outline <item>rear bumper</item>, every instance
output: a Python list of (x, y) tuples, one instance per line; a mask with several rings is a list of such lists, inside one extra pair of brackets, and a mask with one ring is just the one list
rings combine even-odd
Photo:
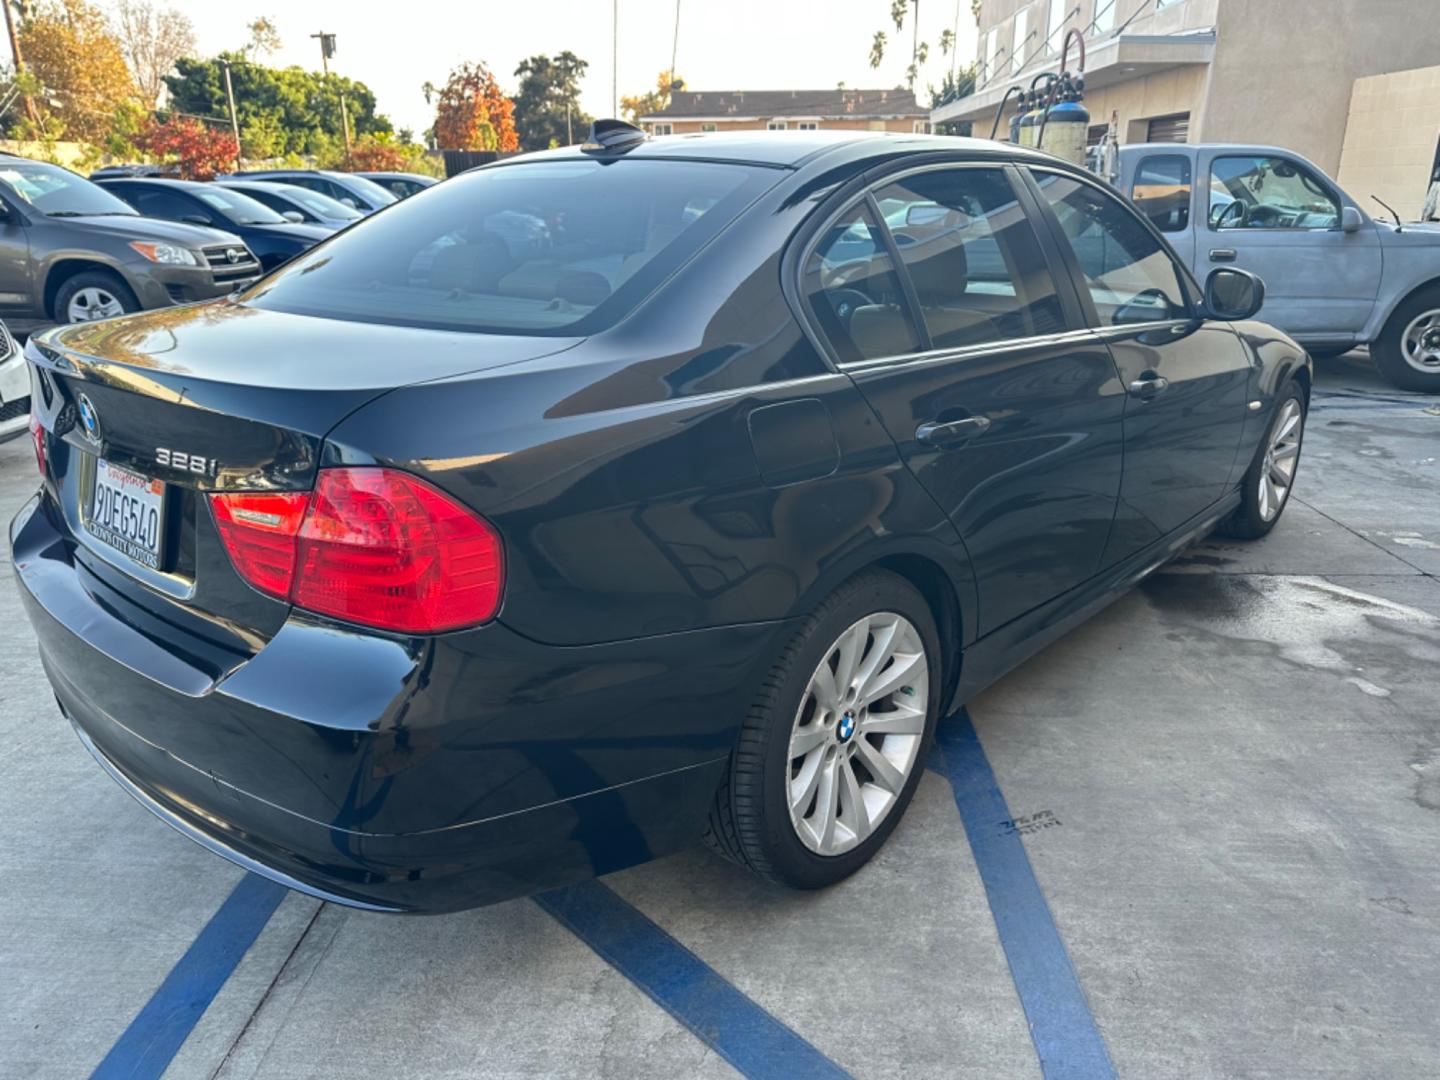
[(92, 753), (122, 786), (165, 822), (221, 856), (297, 889), (338, 902), (387, 911), (445, 911), (491, 903), (629, 866), (683, 846), (697, 838), (764, 657), (785, 623), (732, 627), (582, 648), (540, 646), (499, 626), (422, 642), (391, 641), (293, 619), (261, 649), (215, 677), (212, 646), (204, 672), (189, 664), (184, 632), (145, 621), (84, 567), (37, 498), (25, 507), (10, 528), (14, 565), (44, 665), (61, 706)]

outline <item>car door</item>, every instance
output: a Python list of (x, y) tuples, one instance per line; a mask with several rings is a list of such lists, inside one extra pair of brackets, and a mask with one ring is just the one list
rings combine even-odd
[(860, 387), (916, 477), (958, 528), (978, 579), (978, 633), (985, 634), (1085, 581), (1097, 571), (1115, 510), (1121, 476), (1124, 391), (1107, 348), (1082, 327), (1076, 298), (1058, 289), (1015, 173), (1007, 167), (956, 164), (903, 173), (881, 180), (821, 231), (803, 263), (805, 301), (842, 367)]
[(1375, 224), (1351, 206), (1359, 225), (1346, 232), (1342, 227), (1346, 199), (1321, 173), (1296, 158), (1276, 153), (1205, 150), (1198, 161), (1204, 178), (1196, 209), (1197, 241), (1192, 266), (1201, 280), (1217, 265), (1236, 265), (1258, 275), (1266, 284), (1266, 300), (1258, 317), (1302, 339), (1354, 335), (1360, 331), (1372, 313), (1381, 277), (1381, 247)]
[(1124, 413), (1124, 475), (1115, 522), (1103, 560), (1107, 567), (1201, 515), (1229, 490), (1245, 420), (1252, 370), (1246, 350), (1230, 324), (1206, 322), (1199, 314), (1197, 287), (1177, 259), (1135, 210), (1096, 183), (1072, 173), (1034, 167), (1029, 175), (1056, 239), (1079, 287), (1081, 304), (1097, 336), (1108, 345), (1127, 391)]
[(32, 301), (33, 281), (28, 225), (24, 216), (7, 198), (0, 197), (0, 313), (8, 317), (33, 318), (40, 310), (39, 297)]

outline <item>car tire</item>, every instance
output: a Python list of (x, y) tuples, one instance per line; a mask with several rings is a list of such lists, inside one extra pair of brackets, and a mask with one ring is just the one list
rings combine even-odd
[(1277, 396), (1272, 418), (1241, 483), (1242, 503), (1217, 531), (1224, 535), (1238, 539), (1257, 539), (1268, 534), (1278, 522), (1286, 507), (1297, 475), (1307, 411), (1304, 393), (1296, 383), (1290, 381)]
[[(905, 578), (876, 569), (854, 577), (830, 595), (790, 638), (747, 714), (725, 778), (716, 795), (704, 839), (715, 851), (772, 882), (803, 890), (830, 886), (858, 870), (879, 850), (902, 816), (920, 779), (940, 708), (942, 658), (934, 619), (925, 598)], [(835, 694), (817, 692), (823, 664), (833, 686), (841, 664), (855, 675)], [(889, 690), (870, 705), (856, 687)]]
[(1391, 384), (1402, 389), (1431, 393), (1440, 393), (1440, 286), (1431, 286), (1420, 290), (1400, 304), (1394, 311), (1371, 349), (1372, 357), (1379, 372)]
[[(63, 282), (56, 294), (52, 316), (59, 323), (75, 323), (113, 317), (138, 311), (141, 307), (133, 292), (119, 275), (107, 270), (79, 272)], [(94, 312), (88, 317), (77, 317), (82, 310)]]

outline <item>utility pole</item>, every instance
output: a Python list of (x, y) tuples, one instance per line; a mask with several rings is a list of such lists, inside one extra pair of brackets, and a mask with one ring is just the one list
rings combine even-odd
[[(321, 31), (310, 35), (314, 39), (319, 39), (322, 53), (322, 71), (327, 82), (329, 78), (328, 60), (333, 56), (336, 50), (336, 34)], [(352, 151), (351, 140), (346, 99), (342, 91), (339, 96), (342, 124), (342, 129), (346, 150), (347, 165), (350, 160)]]
[[(23, 73), (24, 65), (15, 24), (11, 0), (0, 0), (0, 5), (3, 5), (6, 24), (14, 62), (14, 69), (17, 76)], [(38, 128), (40, 124), (40, 115), (31, 95), (25, 94), (24, 101), (27, 116)]]
[(612, 9), (612, 107), (611, 116), (615, 118), (619, 117), (618, 96), (618, 0), (613, 0)]
[(226, 92), (230, 118), (236, 147), (236, 170), (240, 170), (242, 164), (240, 156), (240, 134), (231, 74), (231, 63), (227, 60), (222, 60)]

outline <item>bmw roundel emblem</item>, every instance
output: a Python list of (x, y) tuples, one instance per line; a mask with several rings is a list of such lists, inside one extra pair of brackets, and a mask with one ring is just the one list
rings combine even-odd
[(847, 712), (841, 718), (838, 725), (838, 737), (841, 742), (848, 740), (854, 733), (856, 726), (856, 720), (853, 713)]
[(77, 399), (77, 410), (82, 431), (86, 439), (97, 446), (101, 444), (101, 430), (97, 412), (93, 404), (86, 394), (80, 393)]

